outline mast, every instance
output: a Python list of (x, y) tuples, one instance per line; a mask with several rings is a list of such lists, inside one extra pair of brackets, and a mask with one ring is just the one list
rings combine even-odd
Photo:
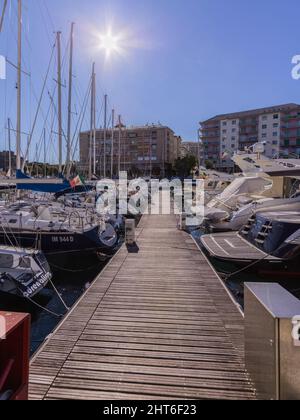
[(201, 129), (199, 129), (198, 132), (198, 164), (199, 170), (200, 172), (201, 160)]
[(61, 175), (62, 171), (62, 93), (61, 72), (61, 32), (57, 32), (57, 72), (58, 94), (58, 126), (59, 148), (59, 172)]
[(19, 170), (21, 169), (21, 110), (21, 106), (22, 72), (22, 0), (18, 0), (18, 57), (17, 74), (18, 72), (17, 81), (17, 126), (16, 131), (17, 129), (16, 138), (16, 169)]
[(104, 178), (106, 178), (106, 148), (107, 130), (107, 100), (108, 98), (107, 93), (104, 98), (104, 144), (103, 151), (104, 157), (103, 155), (104, 169)]
[(5, 13), (7, 5), (7, 0), (4, 0), (4, 2), (2, 12), (0, 23), (0, 33), (1, 33), (3, 25)]
[(8, 138), (9, 154), (9, 177), (13, 176), (12, 175), (12, 163), (11, 146), (11, 122), (9, 117), (8, 119)]
[(46, 128), (44, 128), (43, 132), (44, 148), (44, 175), (46, 178), (47, 174), (46, 159)]
[(74, 36), (74, 23), (71, 24), (70, 43), (70, 49), (69, 70), (69, 82), (68, 103), (68, 118), (67, 139), (67, 157), (66, 161), (67, 169), (67, 177), (71, 176), (70, 175), (71, 167), (71, 128), (72, 106), (72, 92), (73, 70), (73, 50), (74, 44), (73, 46)]
[(95, 130), (95, 64), (94, 62), (92, 67), (91, 88), (91, 104), (90, 125), (90, 129), (89, 150), (89, 178), (91, 181), (92, 177), (92, 166), (95, 174), (96, 168), (96, 149), (95, 134), (94, 136)]
[(97, 164), (96, 157), (96, 76), (95, 69), (94, 67), (93, 78), (93, 137), (94, 155), (94, 174), (96, 175), (97, 168), (96, 167), (96, 162)]
[(114, 135), (115, 115), (115, 111), (113, 108), (112, 113), (112, 128), (111, 145), (111, 178), (113, 178), (114, 170)]
[(122, 136), (121, 127), (121, 115), (119, 115), (118, 118), (119, 135), (118, 140), (118, 176), (120, 176), (121, 168), (121, 134)]
[(39, 153), (38, 144), (36, 144), (36, 168), (37, 172), (36, 173), (38, 178), (39, 174), (39, 162), (38, 164)]

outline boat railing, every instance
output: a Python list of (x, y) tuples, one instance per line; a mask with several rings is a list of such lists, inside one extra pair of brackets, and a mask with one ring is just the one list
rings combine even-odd
[(80, 214), (78, 211), (74, 211), (69, 214), (69, 226), (71, 229), (72, 225), (72, 218), (74, 215), (77, 216), (78, 224), (78, 228), (81, 228), (83, 232), (84, 230), (84, 219)]

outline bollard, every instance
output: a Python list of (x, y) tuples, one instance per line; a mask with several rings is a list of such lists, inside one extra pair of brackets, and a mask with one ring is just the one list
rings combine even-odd
[(184, 213), (183, 212), (180, 216), (179, 227), (179, 229), (183, 231), (186, 230), (187, 222), (187, 215)]
[(125, 235), (126, 245), (131, 246), (135, 244), (136, 242), (136, 231), (135, 220), (126, 220), (125, 227)]

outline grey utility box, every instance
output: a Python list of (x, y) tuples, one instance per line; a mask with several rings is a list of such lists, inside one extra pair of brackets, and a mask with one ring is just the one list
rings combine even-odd
[(284, 289), (280, 285), (271, 283), (245, 283), (245, 351), (246, 367), (257, 390), (258, 398), (265, 400), (300, 400), (300, 301)]

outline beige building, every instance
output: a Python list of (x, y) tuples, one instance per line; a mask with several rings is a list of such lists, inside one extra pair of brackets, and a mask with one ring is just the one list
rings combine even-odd
[(199, 142), (182, 142), (181, 145), (180, 149), (181, 151), (181, 157), (185, 157), (189, 155), (195, 156), (198, 161), (199, 157), (200, 147)]
[[(100, 129), (96, 131), (96, 174), (99, 176), (111, 176), (111, 163), (113, 160), (113, 174), (117, 175), (120, 163), (120, 171), (126, 171), (130, 174), (144, 176), (167, 176), (171, 171), (176, 159), (180, 156), (180, 148), (181, 138), (175, 135), (173, 131), (168, 127), (159, 125), (148, 125), (140, 127), (128, 127), (122, 126), (121, 130), (117, 127), (112, 131), (112, 129), (106, 131), (106, 143), (104, 147), (104, 130)], [(87, 174), (89, 173), (90, 159), (91, 154), (94, 163), (94, 148), (92, 145), (90, 131), (80, 133), (80, 170)], [(112, 136), (113, 138), (113, 153), (112, 150)]]

